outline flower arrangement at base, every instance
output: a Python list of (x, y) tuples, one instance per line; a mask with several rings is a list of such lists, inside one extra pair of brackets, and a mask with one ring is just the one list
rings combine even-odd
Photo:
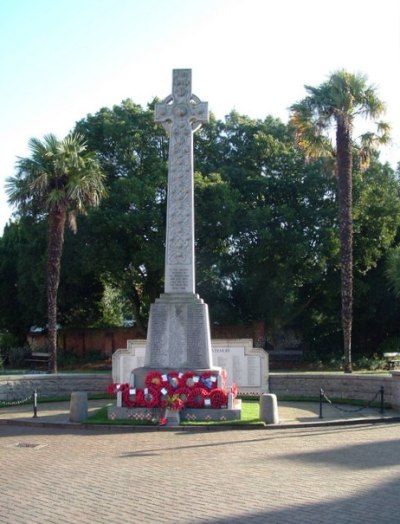
[(209, 393), (209, 398), (211, 403), (211, 407), (215, 409), (226, 407), (227, 407), (228, 401), (228, 395), (224, 390), (220, 389), (215, 389)]
[(160, 399), (160, 392), (156, 387), (152, 386), (149, 387), (144, 389), (144, 398), (143, 403), (144, 407), (151, 408), (159, 407)]
[(188, 388), (194, 387), (196, 383), (194, 379), (195, 375), (196, 374), (192, 371), (186, 371), (180, 378), (180, 387), (190, 387)]
[(188, 387), (180, 387), (176, 389), (174, 393), (176, 395), (182, 400), (185, 405), (187, 401), (190, 393), (190, 388)]
[(161, 373), (156, 371), (152, 371), (148, 373), (147, 374), (145, 378), (145, 386), (148, 387), (153, 387), (160, 388), (162, 385), (163, 381)]
[[(197, 375), (194, 371), (189, 370), (184, 373), (172, 370), (165, 374), (158, 371), (150, 371), (144, 379), (145, 389), (135, 388), (127, 384), (112, 383), (107, 388), (107, 393), (115, 395), (122, 392), (122, 405), (128, 408), (159, 408), (179, 411), (186, 407), (200, 409), (205, 407), (215, 409), (227, 408), (228, 402), (228, 392), (225, 387), (217, 388), (218, 381), (217, 372), (209, 370)], [(237, 385), (233, 383), (230, 389), (233, 399), (237, 396)], [(223, 384), (226, 380), (226, 372), (222, 370), (221, 375)]]
[(170, 371), (166, 374), (162, 376), (162, 386), (165, 387), (169, 388), (170, 390), (174, 390), (178, 388), (180, 384), (180, 382), (179, 375), (177, 371)]
[(197, 408), (202, 408), (204, 407), (205, 399), (207, 398), (208, 394), (207, 390), (203, 388), (199, 387), (196, 387), (191, 389), (187, 400), (187, 405), (188, 407)]
[(144, 405), (144, 393), (142, 389), (129, 388), (125, 388), (123, 391), (122, 398), (124, 406), (130, 408), (136, 407), (140, 407)]
[(168, 409), (175, 411), (181, 411), (184, 407), (184, 403), (179, 397), (179, 395), (173, 395), (168, 397), (165, 408)]
[(123, 392), (125, 389), (129, 388), (129, 384), (125, 384), (113, 383), (109, 385), (106, 390), (107, 394), (114, 395), (116, 395), (119, 391)]
[(201, 387), (203, 387), (210, 391), (211, 390), (216, 388), (217, 386), (217, 378), (216, 374), (210, 371), (206, 371), (201, 374), (200, 379)]

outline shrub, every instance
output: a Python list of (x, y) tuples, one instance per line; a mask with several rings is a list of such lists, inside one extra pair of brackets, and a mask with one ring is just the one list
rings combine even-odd
[(15, 368), (19, 368), (24, 367), (26, 359), (28, 359), (31, 355), (31, 349), (27, 346), (20, 346), (18, 347), (13, 347), (8, 350), (8, 363), (10, 367)]

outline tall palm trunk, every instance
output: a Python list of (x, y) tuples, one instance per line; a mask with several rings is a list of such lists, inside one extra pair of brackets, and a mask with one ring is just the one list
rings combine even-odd
[(353, 286), (353, 247), (352, 243), (353, 235), (352, 212), (352, 176), (351, 123), (348, 118), (338, 118), (336, 134), (339, 210), (340, 247), (341, 257), (341, 291), (342, 313), (342, 322), (345, 362), (344, 371), (351, 374), (352, 370), (351, 342), (352, 332)]
[(64, 234), (66, 218), (66, 207), (63, 205), (51, 210), (49, 216), (49, 235), (48, 250), (47, 273), (47, 290), (48, 312), (48, 348), (50, 355), (50, 371), (57, 374), (57, 298), (60, 276), (61, 258), (64, 240)]

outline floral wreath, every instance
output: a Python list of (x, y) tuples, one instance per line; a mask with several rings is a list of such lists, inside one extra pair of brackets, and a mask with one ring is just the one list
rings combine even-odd
[(195, 383), (193, 379), (195, 375), (194, 371), (187, 371), (180, 377), (179, 385), (183, 388), (189, 388), (193, 387)]
[(191, 389), (187, 400), (187, 405), (188, 407), (199, 408), (203, 408), (204, 406), (204, 402), (208, 395), (207, 389), (199, 387), (196, 387)]
[[(124, 405), (129, 408), (138, 407), (139, 407), (143, 406), (144, 402), (144, 393), (142, 389), (126, 388), (123, 391), (122, 397)], [(131, 398), (134, 397), (133, 399)]]
[(217, 379), (216, 374), (210, 371), (207, 371), (202, 373), (200, 377), (201, 387), (203, 387), (209, 390), (215, 389), (217, 386)]
[(148, 387), (153, 387), (160, 388), (163, 382), (162, 376), (160, 372), (156, 371), (151, 371), (146, 375), (145, 380), (145, 386)]
[(221, 408), (223, 407), (227, 407), (228, 399), (228, 394), (223, 390), (219, 388), (212, 390), (209, 394), (209, 398), (211, 403), (211, 407), (215, 409)]
[(176, 395), (186, 404), (190, 394), (190, 390), (191, 391), (189, 387), (180, 387), (175, 390), (174, 395)]
[(129, 388), (129, 384), (125, 383), (127, 384), (111, 383), (107, 388), (106, 393), (112, 395), (116, 395), (119, 391), (124, 392), (125, 389)]
[[(225, 387), (217, 388), (216, 372), (206, 371), (199, 376), (194, 372), (189, 370), (184, 373), (172, 371), (162, 375), (160, 371), (150, 371), (145, 378), (145, 389), (132, 388), (128, 383), (123, 384), (113, 383), (107, 387), (107, 393), (113, 395), (121, 392), (124, 406), (130, 408), (136, 407), (157, 408), (168, 408), (180, 410), (185, 407), (198, 408), (209, 407), (213, 409), (226, 408), (228, 403), (228, 392)], [(230, 391), (234, 400), (239, 392), (236, 384), (232, 384)], [(223, 369), (221, 373), (222, 382), (226, 383), (226, 373)]]
[(179, 373), (176, 371), (169, 371), (169, 372), (163, 375), (161, 375), (162, 382), (162, 386), (168, 388), (172, 390), (176, 390), (179, 387), (180, 383)]
[(157, 388), (153, 386), (150, 386), (144, 390), (143, 395), (144, 393), (143, 405), (148, 408), (154, 408), (159, 406), (160, 398), (160, 392)]

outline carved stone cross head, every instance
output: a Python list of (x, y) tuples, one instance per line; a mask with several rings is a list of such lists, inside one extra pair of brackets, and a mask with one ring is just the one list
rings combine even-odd
[(173, 79), (172, 94), (167, 97), (163, 102), (155, 105), (155, 122), (160, 123), (169, 133), (176, 124), (180, 127), (187, 126), (194, 132), (200, 128), (202, 124), (208, 122), (208, 106), (207, 102), (201, 102), (199, 98), (192, 93), (192, 73), (191, 69), (175, 69), (173, 72)]

